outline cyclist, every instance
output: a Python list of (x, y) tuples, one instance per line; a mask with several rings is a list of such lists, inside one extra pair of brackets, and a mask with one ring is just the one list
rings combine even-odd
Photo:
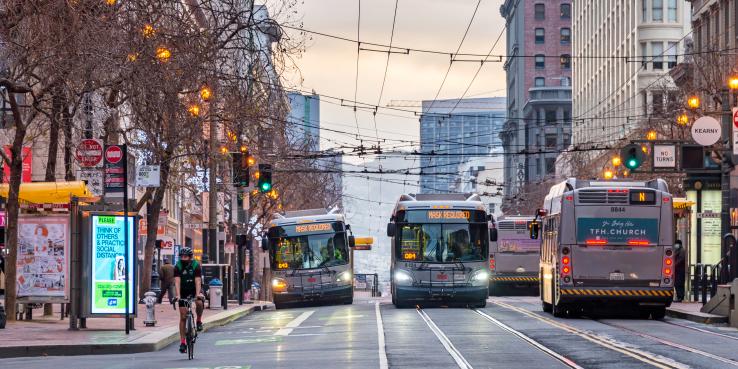
[(184, 354), (187, 348), (185, 337), (185, 324), (187, 313), (187, 308), (183, 299), (195, 298), (196, 312), (196, 323), (198, 331), (202, 331), (203, 327), (202, 322), (202, 316), (204, 308), (203, 296), (201, 294), (202, 270), (201, 266), (198, 261), (193, 259), (193, 249), (186, 247), (180, 251), (180, 259), (176, 264), (174, 268), (175, 298), (172, 302), (173, 304), (178, 301), (180, 317), (179, 329), (180, 333), (180, 346), (179, 351)]

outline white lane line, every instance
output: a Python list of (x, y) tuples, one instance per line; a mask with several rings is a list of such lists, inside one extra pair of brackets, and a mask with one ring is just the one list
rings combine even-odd
[(296, 328), (303, 322), (311, 316), (315, 311), (306, 311), (296, 318), (288, 323), (286, 326), (278, 330), (274, 335), (277, 336), (287, 336)]
[(572, 368), (579, 369), (585, 369), (573, 361), (553, 351), (544, 345), (522, 333), (512, 328), (489, 315), (479, 310), (473, 310), (478, 314), (507, 331), (513, 334), (528, 343), (563, 363)]
[(473, 369), (470, 363), (468, 363), (461, 353), (457, 350), (450, 340), (422, 309), (419, 308), (416, 310), (421, 317), (440, 341), (446, 350), (452, 357), (460, 369)]
[(379, 365), (380, 369), (388, 369), (388, 361), (386, 352), (385, 337), (382, 318), (379, 305), (379, 302), (375, 302), (375, 312), (377, 325), (378, 337), (378, 345)]

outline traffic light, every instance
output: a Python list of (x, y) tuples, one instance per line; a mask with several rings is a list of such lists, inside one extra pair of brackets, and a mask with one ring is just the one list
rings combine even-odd
[(258, 190), (263, 193), (269, 192), (272, 188), (272, 166), (269, 164), (259, 164)]
[(249, 155), (248, 151), (244, 152), (238, 152), (232, 153), (233, 161), (233, 168), (232, 175), (235, 188), (236, 187), (249, 187)]
[(620, 157), (625, 167), (632, 171), (636, 169), (641, 166), (644, 160), (644, 154), (640, 146), (636, 144), (631, 144), (622, 148)]

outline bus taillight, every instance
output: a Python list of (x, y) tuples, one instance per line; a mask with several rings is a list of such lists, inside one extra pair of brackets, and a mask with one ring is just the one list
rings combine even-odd
[(564, 256), (562, 259), (562, 264), (567, 265), (571, 264), (570, 263), (570, 258), (568, 256)]
[(635, 246), (649, 246), (650, 244), (651, 243), (647, 240), (628, 240), (628, 245)]
[(671, 268), (664, 268), (664, 272), (663, 270), (665, 276), (671, 276), (672, 272)]
[(490, 255), (489, 262), (489, 267), (491, 271), (494, 271), (495, 269), (495, 264), (494, 255)]
[(605, 239), (590, 239), (585, 241), (586, 245), (602, 246), (607, 244), (607, 240)]
[(567, 255), (566, 255), (561, 258), (561, 262), (562, 266), (561, 271), (562, 276), (565, 283), (570, 283), (571, 281), (572, 266), (571, 265), (571, 257)]

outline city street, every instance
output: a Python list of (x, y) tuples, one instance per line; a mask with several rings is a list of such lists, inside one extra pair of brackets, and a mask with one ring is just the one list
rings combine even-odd
[(487, 308), (475, 310), (456, 308), (398, 309), (389, 304), (372, 301), (340, 306), (321, 306), (259, 312), (201, 335), (195, 348), (195, 360), (189, 361), (172, 345), (159, 352), (130, 355), (19, 358), (0, 360), (0, 367), (7, 368), (346, 368), (645, 368), (725, 368), (738, 366), (738, 329), (709, 326), (671, 318), (660, 321), (625, 319), (559, 319), (542, 312), (536, 297), (490, 298)]

